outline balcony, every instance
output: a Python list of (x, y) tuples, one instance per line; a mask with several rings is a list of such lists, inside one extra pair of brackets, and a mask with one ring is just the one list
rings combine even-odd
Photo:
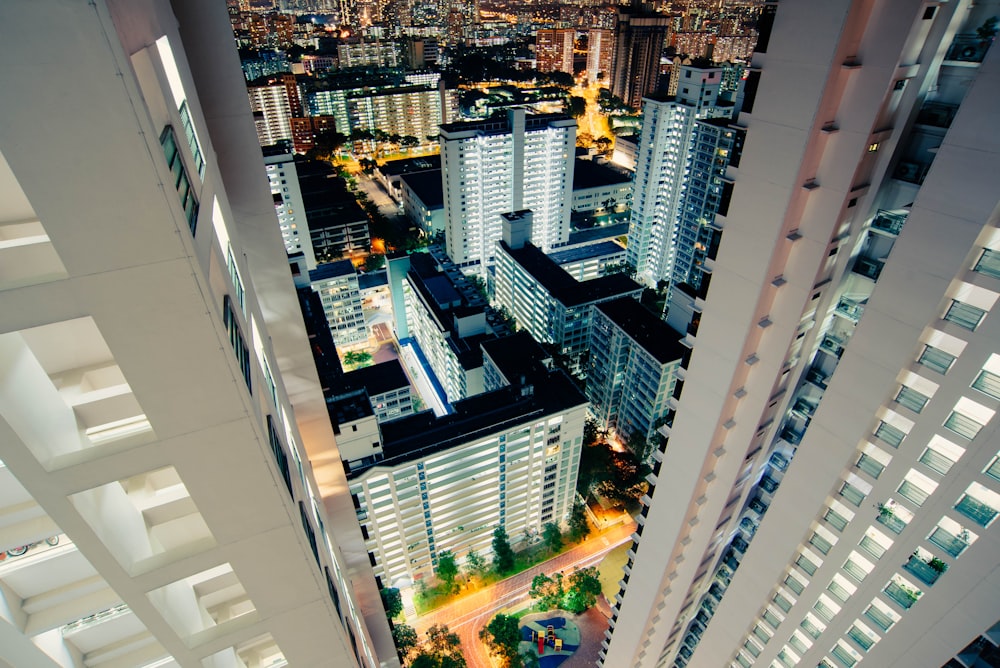
[(958, 105), (939, 102), (926, 102), (919, 112), (916, 121), (918, 124), (945, 129), (949, 128), (955, 116), (958, 109)]
[(947, 568), (947, 564), (938, 559), (934, 558), (926, 562), (915, 555), (911, 556), (903, 568), (922, 582), (927, 585), (933, 585), (940, 576)]
[(792, 410), (801, 415), (810, 418), (814, 415), (817, 405), (803, 398), (798, 398), (795, 403)]
[(888, 584), (884, 591), (889, 598), (905, 609), (909, 609), (918, 599), (923, 592), (909, 588), (894, 581)]
[(899, 162), (893, 174), (893, 178), (910, 183), (921, 185), (930, 167), (930, 163), (913, 160), (904, 160)]
[(885, 263), (876, 259), (863, 256), (858, 256), (852, 269), (854, 273), (861, 275), (874, 281), (877, 281)]
[(820, 344), (820, 350), (822, 350), (836, 356), (838, 359), (843, 355), (845, 341), (837, 336), (826, 334)]
[(827, 389), (829, 376), (817, 368), (810, 368), (807, 373), (806, 377), (806, 381), (824, 390)]
[(988, 39), (982, 39), (977, 34), (957, 34), (948, 50), (945, 60), (947, 61), (973, 63), (981, 63), (990, 45), (992, 40)]
[(849, 319), (853, 322), (857, 323), (863, 314), (865, 304), (867, 298), (858, 299), (849, 297), (845, 295), (840, 298), (835, 309), (835, 313)]
[(805, 427), (797, 428), (789, 421), (784, 427), (781, 433), (781, 438), (787, 442), (797, 446), (800, 443), (805, 431)]
[(904, 225), (907, 217), (907, 213), (901, 213), (884, 210), (880, 210), (872, 222), (872, 228), (898, 236)]
[(885, 510), (881, 510), (877, 518), (878, 522), (883, 525), (895, 534), (899, 534), (907, 525), (907, 523), (895, 515), (891, 509), (885, 508)]

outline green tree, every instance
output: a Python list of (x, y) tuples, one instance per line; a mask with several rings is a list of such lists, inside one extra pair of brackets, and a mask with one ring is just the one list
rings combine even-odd
[(459, 636), (449, 631), (446, 625), (436, 625), (429, 628), (426, 634), (427, 640), (410, 664), (410, 668), (466, 668), (466, 663), (461, 651), (461, 645)]
[(569, 582), (563, 602), (565, 609), (577, 614), (581, 613), (594, 605), (602, 590), (596, 566), (575, 570), (569, 577)]
[(497, 526), (493, 533), (492, 547), (493, 549), (493, 566), (495, 571), (501, 575), (508, 573), (514, 568), (514, 554), (509, 542), (508, 535), (502, 526)]
[(560, 607), (565, 594), (563, 582), (563, 577), (561, 573), (556, 573), (553, 579), (544, 574), (540, 574), (534, 577), (529, 592), (530, 597), (538, 600), (540, 607), (547, 609), (554, 609)]
[(583, 444), (585, 447), (594, 444), (597, 440), (599, 432), (598, 422), (592, 418), (586, 418), (583, 430)]
[(392, 631), (392, 636), (396, 647), (400, 654), (405, 658), (416, 646), (418, 642), (418, 636), (415, 630), (411, 627), (405, 624), (394, 624)]
[(403, 605), (399, 589), (395, 588), (382, 588), (380, 592), (382, 602), (389, 620), (396, 617), (403, 611)]
[(352, 365), (366, 365), (371, 362), (372, 358), (371, 354), (363, 351), (359, 352), (355, 351), (350, 351), (344, 354), (344, 364), (349, 366)]
[(556, 552), (561, 548), (563, 543), (562, 538), (562, 532), (557, 524), (551, 522), (544, 524), (543, 531), (543, 539), (551, 551)]
[(518, 651), (520, 640), (519, 626), (517, 618), (501, 614), (498, 614), (487, 626), (480, 630), (479, 638), (487, 645), (491, 653), (499, 657), (504, 668), (515, 666), (519, 656)]
[(474, 550), (470, 550), (466, 557), (466, 561), (465, 563), (467, 575), (480, 577), (485, 574), (488, 566), (484, 558)]
[(584, 115), (586, 111), (586, 101), (584, 98), (575, 96), (569, 96), (566, 105), (566, 113), (573, 118), (578, 118)]
[(385, 260), (385, 256), (382, 254), (371, 254), (364, 260), (364, 269), (369, 272), (378, 270), (384, 266)]
[(590, 533), (590, 528), (586, 514), (586, 510), (583, 504), (578, 501), (574, 503), (569, 520), (569, 534), (572, 540), (579, 541)]
[(449, 550), (445, 550), (438, 553), (438, 564), (435, 570), (437, 577), (441, 580), (445, 587), (446, 591), (451, 592), (455, 589), (455, 579), (458, 574), (458, 568), (453, 554)]
[(307, 152), (306, 157), (312, 160), (329, 160), (334, 157), (349, 140), (346, 136), (334, 130), (322, 130), (315, 134), (313, 141), (313, 147)]

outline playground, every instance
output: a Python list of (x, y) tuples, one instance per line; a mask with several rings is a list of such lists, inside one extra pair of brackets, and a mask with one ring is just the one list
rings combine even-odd
[(521, 642), (519, 648), (520, 653), (533, 652), (539, 657), (540, 668), (556, 668), (572, 655), (580, 645), (581, 637), (579, 626), (568, 618), (573, 615), (558, 610), (527, 615), (521, 619)]

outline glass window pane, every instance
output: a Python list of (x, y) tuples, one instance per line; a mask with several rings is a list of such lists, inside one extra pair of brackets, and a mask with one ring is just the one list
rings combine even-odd
[(860, 582), (868, 575), (864, 569), (852, 560), (848, 559), (843, 566), (844, 573), (845, 572), (856, 580)]
[(930, 494), (918, 486), (909, 481), (904, 480), (898, 490), (900, 495), (914, 503), (915, 505), (920, 506), (926, 501)]
[(839, 644), (833, 648), (831, 652), (835, 658), (848, 668), (851, 668), (858, 662)]
[(877, 479), (885, 468), (881, 462), (866, 454), (862, 454), (857, 464), (857, 468), (867, 473)]
[(874, 435), (881, 440), (895, 447), (899, 446), (906, 434), (901, 430), (885, 422), (881, 422)]
[(809, 618), (804, 618), (800, 625), (800, 626), (808, 635), (814, 639), (818, 639), (823, 631), (813, 624)]
[(927, 448), (918, 460), (932, 470), (943, 475), (947, 474), (955, 462), (933, 449)]
[(929, 400), (928, 397), (908, 387), (903, 386), (894, 400), (899, 404), (919, 414)]
[(996, 278), (1000, 278), (1000, 251), (986, 249), (974, 268), (975, 271)]
[(851, 595), (847, 589), (834, 580), (830, 584), (827, 589), (835, 598), (845, 604)]
[(824, 517), (824, 518), (828, 523), (839, 531), (843, 531), (846, 527), (848, 523), (847, 519), (832, 509), (828, 509)]
[(943, 318), (967, 330), (974, 331), (987, 312), (982, 309), (978, 308), (969, 304), (954, 300)]
[(793, 591), (797, 594), (801, 594), (804, 589), (804, 584), (792, 575), (788, 575), (784, 581), (787, 586)]
[(785, 597), (779, 593), (774, 596), (773, 600), (776, 605), (782, 610), (787, 613), (792, 608), (792, 603)]
[(966, 493), (955, 507), (956, 510), (981, 526), (985, 527), (989, 525), (999, 512), (990, 506), (967, 494)]
[(979, 375), (972, 385), (972, 387), (990, 396), (995, 399), (1000, 399), (1000, 376), (984, 370)]
[(809, 543), (815, 547), (819, 551), (823, 554), (828, 554), (832, 546), (830, 542), (815, 532), (810, 539)]
[(796, 560), (796, 564), (804, 571), (810, 575), (816, 574), (817, 566), (813, 562), (804, 555), (800, 555), (798, 559)]
[(957, 412), (952, 412), (948, 419), (944, 422), (944, 427), (970, 440), (973, 440), (983, 426), (973, 419)]
[(859, 489), (845, 482), (841, 490), (840, 495), (853, 505), (859, 507), (866, 495)]
[(848, 636), (858, 644), (862, 649), (866, 651), (872, 647), (874, 643), (874, 639), (871, 637), (856, 625), (852, 625), (851, 629), (848, 632)]
[(927, 345), (918, 360), (918, 363), (942, 374), (946, 373), (956, 358), (952, 355), (940, 349)]
[(879, 543), (870, 537), (868, 536), (864, 536), (859, 543), (859, 546), (868, 553), (877, 559), (884, 555), (886, 549)]
[(997, 480), (1000, 480), (1000, 456), (994, 458), (990, 465), (985, 469), (984, 473), (989, 476)]
[(953, 557), (958, 557), (965, 549), (968, 545), (967, 541), (958, 536), (957, 537), (941, 527), (937, 527), (928, 538), (929, 542), (935, 544)]
[(828, 622), (832, 621), (836, 613), (828, 606), (821, 601), (817, 601), (813, 608), (819, 616), (819, 617)]
[(865, 617), (878, 627), (884, 631), (888, 631), (894, 623), (894, 620), (889, 616), (874, 606), (870, 605), (864, 612)]

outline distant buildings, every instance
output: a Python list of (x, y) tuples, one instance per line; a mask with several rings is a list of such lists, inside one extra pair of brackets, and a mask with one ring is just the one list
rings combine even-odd
[(558, 71), (573, 75), (573, 67), (574, 46), (577, 30), (569, 28), (561, 28), (557, 29), (539, 29), (536, 34), (536, 53), (537, 69), (542, 72), (549, 72)]
[(587, 79), (592, 82), (598, 81), (605, 82), (611, 79), (612, 71), (612, 62), (615, 49), (614, 31), (600, 28), (594, 28), (587, 31), (588, 45), (587, 50), (586, 71)]
[(342, 179), (334, 174), (332, 169), (327, 163), (315, 162), (302, 162), (297, 164), (301, 192), (314, 256), (318, 264), (333, 262), (340, 259), (368, 255), (371, 245), (368, 217)]
[(251, 109), (254, 114), (254, 120), (260, 146), (266, 146), (292, 139), (291, 124), (292, 113), (287, 88), (284, 84), (276, 82), (248, 86), (248, 91)]
[(657, 91), (660, 85), (660, 60), (671, 23), (670, 16), (645, 12), (636, 5), (620, 8), (615, 33), (615, 52), (612, 65), (611, 88), (613, 94), (623, 99), (626, 105), (639, 109), (643, 97)]
[[(429, 411), (380, 425), (381, 453), (372, 465), (350, 472), (350, 486), (375, 572), (386, 587), (431, 578), (441, 552), (448, 550), (462, 562), (471, 550), (489, 557), (494, 527), (503, 527), (515, 545), (540, 536), (546, 522), (565, 522), (573, 505), (587, 400), (561, 370), (550, 371), (532, 338), (522, 335), (483, 344), (479, 354), (488, 360), (492, 378), (504, 387), (457, 403), (453, 414), (437, 418)], [(539, 362), (525, 365), (525, 358)]]
[(645, 444), (654, 437), (657, 428), (667, 419), (671, 409), (669, 401), (673, 394), (681, 361), (689, 350), (680, 343), (682, 336), (674, 331), (656, 315), (632, 298), (621, 298), (597, 304), (594, 308), (590, 330), (589, 348), (590, 354), (587, 377), (586, 394), (591, 403), (591, 410), (602, 426), (615, 432), (623, 443), (635, 436)]
[(723, 179), (727, 166), (738, 159), (740, 144), (737, 130), (730, 128), (727, 118), (732, 112), (732, 104), (720, 99), (722, 69), (682, 64), (679, 69), (678, 97), (648, 98), (644, 101), (643, 122), (637, 157), (635, 184), (629, 234), (628, 261), (646, 283), (652, 285), (662, 280), (699, 285), (701, 276), (691, 271), (703, 262), (706, 253), (714, 253), (713, 230), (715, 212), (726, 207), (728, 188)]
[(591, 315), (594, 304), (624, 296), (640, 297), (642, 287), (622, 273), (613, 274), (582, 282), (577, 281), (540, 250), (527, 242), (527, 231), (531, 226), (531, 211), (522, 211), (504, 215), (504, 238), (497, 243), (494, 283), (494, 301), (512, 315), (519, 328), (527, 331), (540, 343), (551, 345), (558, 355), (564, 356), (568, 367), (576, 373), (586, 373), (582, 358), (589, 345)]
[(293, 154), (283, 145), (263, 147), (265, 167), (279, 225), (287, 254), (304, 253), (308, 269), (315, 268), (316, 263), (306, 218), (305, 207), (299, 185), (298, 175)]
[(505, 118), (474, 122), (445, 124), (441, 128), (441, 151), (445, 200), (445, 243), (448, 254), (457, 265), (492, 265), (495, 245), (500, 238), (500, 213), (531, 208), (534, 220), (530, 239), (539, 249), (548, 250), (569, 238), (576, 127), (576, 121), (559, 114), (526, 114), (523, 108), (511, 108)]
[(574, 213), (597, 211), (622, 211), (631, 204), (633, 185), (632, 177), (619, 170), (588, 160), (576, 159), (574, 164), (571, 207)]

